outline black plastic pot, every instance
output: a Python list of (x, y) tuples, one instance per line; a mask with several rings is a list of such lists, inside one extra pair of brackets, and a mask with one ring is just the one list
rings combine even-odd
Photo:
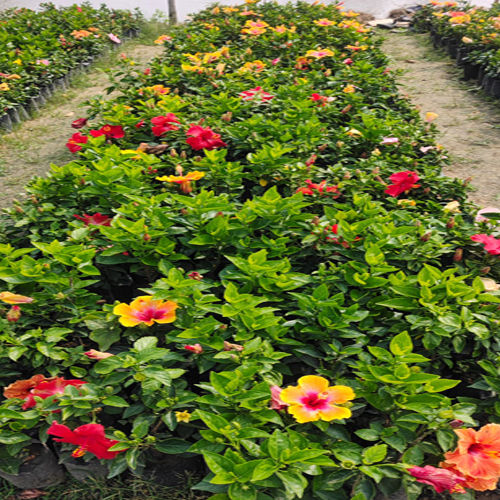
[(496, 98), (500, 98), (500, 77), (495, 77), (493, 80), (490, 90), (490, 94), (491, 96)]
[(493, 79), (492, 77), (488, 75), (484, 75), (482, 80), (481, 85), (482, 89), (488, 94), (490, 93), (490, 89), (493, 83)]
[(57, 459), (51, 450), (39, 443), (34, 443), (29, 446), (29, 457), (31, 458), (20, 466), (18, 474), (12, 474), (6, 473), (0, 470), (0, 477), (11, 483), (18, 488), (25, 489), (43, 489), (60, 483), (64, 481), (65, 475), (63, 468), (58, 464)]
[(457, 47), (456, 60), (456, 64), (459, 66), (464, 66), (466, 62), (465, 59), (466, 55), (468, 54), (468, 50), (464, 47), (459, 46)]
[(31, 115), (35, 112), (39, 110), (38, 101), (37, 97), (31, 97), (28, 101), (26, 105), (28, 111)]
[(8, 113), (6, 113), (0, 116), (0, 129), (7, 132), (11, 132), (13, 124)]
[(200, 475), (204, 475), (207, 471), (203, 461), (200, 457), (192, 454), (170, 455), (161, 454), (161, 458), (157, 461), (149, 464), (144, 473), (145, 479), (153, 481), (165, 486), (177, 486), (185, 483), (186, 479), (186, 473)]
[(93, 459), (87, 462), (85, 462), (83, 458), (76, 458), (70, 457), (64, 460), (63, 464), (69, 474), (78, 481), (84, 482), (89, 480), (102, 479), (106, 477), (108, 473), (108, 468), (97, 459)]
[(13, 125), (20, 123), (21, 123), (21, 119), (18, 112), (17, 106), (11, 107), (8, 111), (9, 116)]
[(30, 119), (31, 118), (28, 112), (24, 106), (23, 105), (19, 105), (18, 107), (18, 111), (21, 121), (25, 121)]
[(49, 99), (51, 97), (52, 93), (49, 86), (45, 86), (45, 87), (40, 88), (40, 94), (45, 100), (45, 101)]
[(478, 78), (478, 77), (480, 66), (476, 64), (473, 64), (469, 62), (464, 62), (464, 79), (467, 80), (474, 79)]
[(450, 56), (450, 57), (455, 58), (457, 57), (458, 45), (459, 45), (457, 40), (455, 39), (451, 39), (447, 41), (446, 48)]

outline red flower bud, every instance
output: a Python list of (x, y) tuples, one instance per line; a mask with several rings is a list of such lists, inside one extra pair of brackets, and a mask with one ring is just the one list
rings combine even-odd
[(6, 319), (10, 322), (16, 323), (20, 318), (21, 316), (21, 310), (19, 306), (17, 305), (13, 305), (9, 311), (7, 312)]
[(196, 354), (200, 354), (203, 352), (203, 348), (198, 342), (197, 344), (191, 345), (186, 345), (185, 344), (184, 349), (192, 352)]
[(80, 118), (76, 120), (75, 120), (71, 123), (71, 127), (75, 129), (80, 129), (84, 127), (87, 123), (87, 119), (85, 118)]
[(191, 279), (199, 281), (203, 279), (203, 275), (195, 271), (192, 272), (187, 275), (190, 279)]
[(432, 234), (432, 232), (428, 232), (426, 233), (420, 237), (420, 240), (424, 242), (430, 241), (429, 240)]
[(151, 236), (147, 233), (146, 232), (143, 236), (143, 240), (146, 242), (150, 241), (151, 240)]
[(446, 226), (449, 229), (453, 228), (455, 225), (455, 220), (454, 218), (450, 218), (447, 223)]
[(455, 429), (455, 428), (459, 428), (459, 427), (463, 426), (464, 422), (463, 421), (458, 419), (455, 419), (450, 422), (450, 426)]
[(453, 261), (455, 262), (459, 262), (462, 260), (463, 256), (463, 249), (461, 248), (457, 248), (455, 252), (453, 257)]

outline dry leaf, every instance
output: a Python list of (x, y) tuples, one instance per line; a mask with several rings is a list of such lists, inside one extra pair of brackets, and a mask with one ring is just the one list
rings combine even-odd
[(48, 492), (36, 489), (26, 489), (28, 490), (24, 490), (17, 496), (18, 500), (24, 500), (35, 499), (48, 494)]

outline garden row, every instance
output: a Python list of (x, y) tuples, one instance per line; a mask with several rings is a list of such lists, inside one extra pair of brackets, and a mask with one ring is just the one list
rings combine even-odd
[(88, 67), (94, 58), (109, 47), (120, 43), (120, 37), (136, 36), (142, 18), (140, 14), (119, 10), (111, 10), (106, 7), (95, 9), (87, 5), (56, 8), (53, 4), (47, 3), (39, 12), (28, 9), (10, 9), (0, 13), (0, 43), (4, 49), (0, 55), (0, 129), (10, 130), (13, 125), (28, 117), (31, 112), (39, 109), (57, 88), (65, 88), (75, 73)]
[(443, 47), (456, 62), (458, 66), (463, 67), (465, 80), (476, 79), (485, 92), (496, 98), (500, 98), (500, 5), (496, 4), (489, 9), (473, 7), (464, 2), (446, 1), (433, 1), (415, 14), (412, 26), (419, 31), (429, 31), (435, 47)]
[[(500, 244), (494, 214), (476, 221), (477, 209), (466, 201), (466, 183), (440, 175), (447, 155), (434, 140), (434, 126), (421, 120), (417, 111), (397, 94), (394, 78), (370, 31), (337, 5), (247, 3), (246, 7), (211, 7), (157, 40), (166, 43), (165, 53), (141, 73), (125, 58), (109, 89), (122, 91), (113, 101), (95, 101), (86, 117), (72, 122), (76, 130), (67, 145), (78, 157), (27, 186), (28, 198), (17, 204), (1, 221), (0, 278), (3, 282), (0, 345), (5, 400), (0, 407), (1, 470), (15, 473), (40, 439), (64, 462), (101, 459), (111, 478), (129, 469), (158, 481), (171, 481), (174, 466), (206, 472), (198, 457), (202, 455), (209, 472), (195, 488), (213, 493), (213, 500), (374, 499), (379, 491), (388, 495), (405, 487), (409, 500), (418, 498), (427, 482), (440, 491), (482, 490), (495, 488), (500, 472), (497, 456), (500, 408), (497, 402), (499, 333), (498, 292)], [(470, 443), (488, 451), (469, 456)]]

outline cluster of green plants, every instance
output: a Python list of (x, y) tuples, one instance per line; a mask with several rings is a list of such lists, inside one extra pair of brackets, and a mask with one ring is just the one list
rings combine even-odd
[[(212, 6), (161, 38), (166, 52), (141, 73), (126, 58), (108, 90), (120, 91), (116, 99), (94, 101), (69, 143), (76, 151), (76, 159), (29, 183), (26, 197), (1, 218), (0, 305), (0, 378), (10, 390), (0, 406), (0, 469), (14, 473), (22, 462), (22, 451), (35, 439), (53, 443), (64, 461), (76, 446), (48, 441), (57, 421), (72, 430), (86, 424), (101, 424), (106, 428), (109, 478), (129, 470), (140, 476), (161, 465), (164, 456), (204, 457), (207, 476), (193, 488), (212, 493), (213, 500), (374, 499), (379, 492), (388, 495), (404, 488), (410, 500), (419, 498), (425, 487), (406, 472), (409, 466), (436, 465), (457, 442), (453, 427), (500, 423), (499, 386), (499, 244), (494, 215), (476, 222), (477, 207), (467, 203), (467, 183), (441, 175), (447, 156), (434, 139), (435, 131), (398, 92), (386, 59), (369, 30), (337, 5), (247, 3), (244, 7)], [(315, 402), (291, 404), (292, 393), (307, 382), (329, 385), (317, 398), (332, 397), (331, 415), (314, 409)], [(68, 386), (50, 394), (37, 389), (33, 376), (64, 377)]]
[(430, 31), (434, 37), (439, 38), (439, 44), (448, 46), (453, 56), (457, 56), (457, 61), (461, 64), (466, 62), (483, 68), (484, 74), (497, 79), (500, 75), (500, 6), (496, 3), (489, 8), (479, 8), (467, 2), (459, 1), (432, 1), (415, 14), (412, 25), (419, 31)]
[(0, 56), (0, 114), (14, 106), (27, 103), (30, 98), (37, 96), (41, 88), (66, 75), (70, 70), (101, 52), (111, 45), (117, 44), (109, 38), (109, 34), (120, 36), (127, 35), (139, 28), (142, 17), (140, 13), (123, 10), (112, 10), (104, 5), (97, 9), (92, 7), (87, 3), (57, 8), (51, 3), (45, 3), (36, 11), (25, 8), (3, 10), (0, 14), (0, 44), (2, 48)]

